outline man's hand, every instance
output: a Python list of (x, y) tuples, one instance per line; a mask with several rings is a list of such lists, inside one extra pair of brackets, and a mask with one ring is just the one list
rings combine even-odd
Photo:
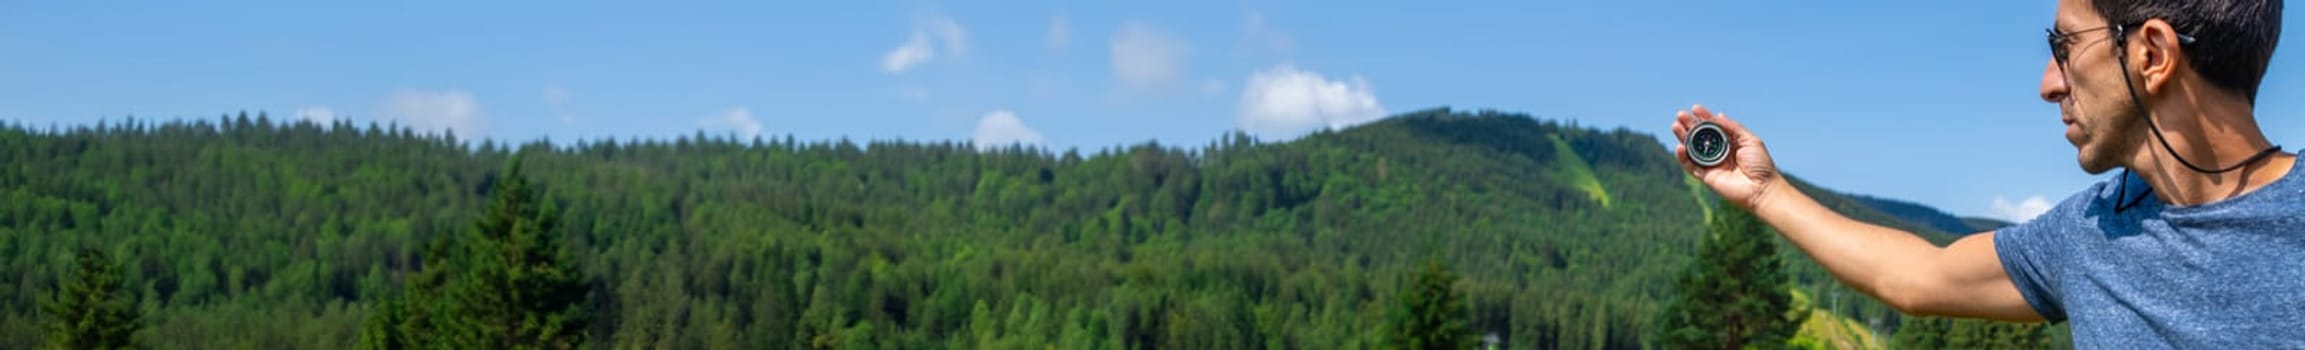
[(1740, 123), (1727, 118), (1725, 114), (1713, 113), (1700, 104), (1694, 106), (1689, 110), (1678, 111), (1671, 130), (1677, 140), (1686, 140), (1690, 131), (1700, 121), (1710, 121), (1720, 126), (1730, 138), (1732, 154), (1721, 163), (1709, 168), (1697, 165), (1688, 157), (1686, 144), (1676, 144), (1674, 152), (1682, 167), (1693, 176), (1699, 179), (1728, 202), (1750, 210), (1756, 210), (1761, 200), (1773, 187), (1785, 185), (1776, 167), (1761, 140)]

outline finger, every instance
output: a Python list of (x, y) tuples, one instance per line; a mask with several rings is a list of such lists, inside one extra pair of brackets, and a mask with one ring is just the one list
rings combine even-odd
[(1675, 139), (1685, 139), (1689, 130), (1693, 128), (1697, 121), (1696, 117), (1687, 110), (1678, 110), (1675, 115), (1675, 120), (1670, 129)]
[(1701, 104), (1697, 104), (1692, 106), (1691, 110), (1694, 117), (1701, 121), (1714, 119), (1714, 113)]
[(1728, 131), (1734, 140), (1732, 142), (1738, 146), (1745, 147), (1757, 147), (1760, 143), (1760, 139), (1753, 133), (1738, 121), (1729, 118), (1725, 114), (1715, 115), (1716, 122), (1722, 126), (1724, 130)]

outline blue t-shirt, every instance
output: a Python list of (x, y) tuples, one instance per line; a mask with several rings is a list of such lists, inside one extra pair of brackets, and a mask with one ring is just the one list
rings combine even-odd
[[(2033, 308), (2050, 321), (2069, 321), (2078, 348), (2305, 349), (2305, 162), (2297, 162), (2287, 174), (2272, 183), (2237, 197), (2195, 206), (2169, 206), (2153, 196), (2142, 178), (2110, 179), (2072, 197), (2031, 221), (1996, 231), (1997, 252), (2011, 280)], [(2128, 208), (2115, 212), (2124, 200), (2114, 198), (2125, 185)]]

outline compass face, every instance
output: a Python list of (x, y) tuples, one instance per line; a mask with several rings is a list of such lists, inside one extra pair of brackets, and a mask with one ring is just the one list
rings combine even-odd
[(1730, 144), (1727, 137), (1718, 125), (1708, 122), (1700, 122), (1690, 133), (1685, 143), (1691, 160), (1701, 166), (1714, 166), (1723, 162), (1729, 153)]

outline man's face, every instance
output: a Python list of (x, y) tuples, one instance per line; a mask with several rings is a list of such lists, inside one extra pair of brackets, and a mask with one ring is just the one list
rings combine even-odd
[(2041, 83), (2041, 97), (2046, 101), (2059, 104), (2066, 137), (2077, 149), (2080, 166), (2089, 174), (2100, 174), (2122, 165), (2136, 152), (2144, 136), (2140, 120), (2123, 77), (2125, 72), (2116, 55), (2110, 24), (2097, 14), (2087, 0), (2061, 0), (2059, 4), (2054, 26), (2058, 32), (2065, 33), (2059, 44), (2068, 55), (2062, 63), (2055, 57), (2050, 58)]

